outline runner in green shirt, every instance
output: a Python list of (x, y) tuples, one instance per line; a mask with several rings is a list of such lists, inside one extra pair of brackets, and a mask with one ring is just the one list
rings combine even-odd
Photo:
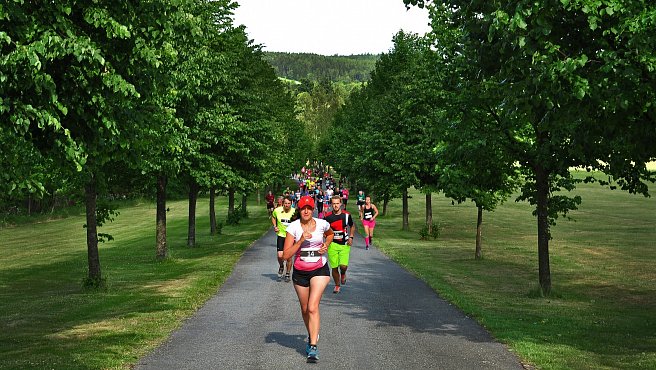
[[(292, 202), (290, 198), (286, 197), (283, 201), (282, 207), (275, 208), (271, 217), (274, 230), (277, 235), (277, 257), (279, 265), (278, 276), (279, 280), (283, 278), (283, 274), (285, 270), (285, 261), (283, 257), (284, 242), (287, 234), (286, 229), (291, 222), (292, 217), (295, 213), (295, 209), (291, 207)], [(291, 281), (292, 258), (290, 257), (286, 262), (286, 273), (284, 276), (286, 282)]]

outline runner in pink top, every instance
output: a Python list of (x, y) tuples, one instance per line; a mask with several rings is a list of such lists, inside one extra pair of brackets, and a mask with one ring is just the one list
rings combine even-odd
[(319, 335), (320, 321), (319, 304), (324, 291), (330, 280), (330, 272), (326, 255), (328, 248), (333, 239), (334, 234), (327, 221), (313, 217), (314, 199), (310, 196), (302, 196), (299, 201), (296, 208), (300, 210), (300, 219), (293, 222), (286, 228), (287, 234), (284, 245), (283, 258), (286, 259), (295, 256), (294, 267), (292, 278), (301, 308), (303, 318), (308, 334), (308, 343), (306, 350), (308, 362), (318, 362), (318, 355), (317, 344)]

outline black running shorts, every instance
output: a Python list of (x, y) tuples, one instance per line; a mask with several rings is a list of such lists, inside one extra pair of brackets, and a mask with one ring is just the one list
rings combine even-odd
[(283, 251), (284, 249), (284, 243), (286, 238), (281, 236), (277, 236), (277, 251)]
[(295, 285), (299, 285), (305, 287), (310, 287), (310, 278), (317, 276), (330, 276), (330, 270), (328, 262), (321, 267), (317, 269), (309, 271), (303, 271), (296, 269), (293, 270), (292, 279)]

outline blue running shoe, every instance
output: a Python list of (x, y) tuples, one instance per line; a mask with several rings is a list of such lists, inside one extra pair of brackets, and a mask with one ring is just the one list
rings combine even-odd
[(316, 346), (309, 346), (309, 349), (307, 357), (307, 362), (310, 363), (316, 363), (318, 360), (318, 350)]

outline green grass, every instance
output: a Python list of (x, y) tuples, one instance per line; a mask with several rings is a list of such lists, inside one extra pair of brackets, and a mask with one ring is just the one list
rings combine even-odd
[(424, 195), (411, 191), (410, 208), (411, 232), (401, 232), (401, 200), (390, 202), (387, 216), (378, 219), (374, 241), (383, 251), (429, 284), (441, 295), (475, 318), (524, 360), (542, 369), (652, 369), (656, 368), (656, 230), (656, 199), (606, 189), (599, 186), (582, 184), (576, 191), (583, 199), (583, 204), (571, 214), (575, 221), (560, 219), (552, 231), (553, 239), (550, 243), (550, 265), (554, 294), (547, 298), (537, 297), (538, 275), (536, 221), (530, 205), (509, 200), (494, 212), (484, 214), (483, 245), (483, 260), (474, 260), (475, 244), (476, 210), (472, 203), (455, 204), (441, 195), (433, 195), (433, 216), (441, 228), (440, 237), (434, 241), (419, 241), (419, 232), (425, 217)]
[[(100, 245), (100, 259), (103, 276), (107, 279), (107, 288), (102, 291), (84, 291), (82, 281), (88, 271), (83, 213), (63, 218), (0, 228), (0, 369), (46, 368), (51, 369), (88, 369), (127, 368), (163, 340), (216, 291), (229, 274), (245, 248), (264, 233), (268, 226), (264, 207), (249, 203), (250, 217), (237, 226), (224, 226), (222, 235), (210, 237), (207, 199), (200, 199), (198, 208), (196, 248), (186, 248), (187, 201), (170, 201), (167, 220), (170, 258), (162, 262), (155, 261), (155, 208), (153, 203), (129, 204), (119, 209), (121, 213), (114, 222), (99, 230), (114, 235), (115, 241)], [(224, 198), (219, 198), (217, 220), (225, 220), (227, 206)]]

